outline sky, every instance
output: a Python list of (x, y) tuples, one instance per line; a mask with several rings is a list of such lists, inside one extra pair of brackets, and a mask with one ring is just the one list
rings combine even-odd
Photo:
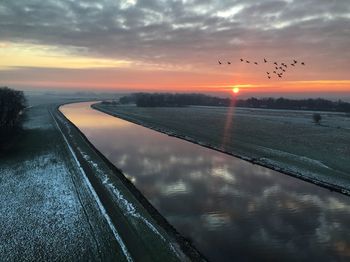
[[(38, 88), (61, 90), (161, 91), (192, 92), (230, 92), (234, 87), (239, 88), (241, 94), (279, 95), (292, 94), (306, 96), (320, 96), (328, 95), (340, 98), (350, 95), (350, 0), (222, 0), (218, 1), (202, 0), (118, 0), (2, 0), (0, 4), (0, 85), (25, 89)], [(274, 61), (288, 65), (282, 79), (275, 75), (269, 80), (266, 71), (272, 75)], [(298, 62), (294, 67), (290, 65), (295, 58)], [(262, 62), (265, 57), (269, 63)], [(305, 62), (305, 66), (301, 66), (301, 61)]]

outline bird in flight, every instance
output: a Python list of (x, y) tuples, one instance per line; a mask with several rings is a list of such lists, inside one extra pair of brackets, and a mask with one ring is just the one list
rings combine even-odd
[[(291, 63), (287, 65), (286, 63), (282, 62), (277, 62), (268, 61), (264, 56), (263, 60), (255, 60), (257, 61), (252, 60), (252, 61), (241, 58), (239, 60), (244, 63), (244, 62), (248, 64), (253, 64), (261, 66), (264, 66), (265, 63), (269, 63), (273, 64), (269, 70), (272, 70), (270, 71), (266, 71), (266, 75), (268, 79), (273, 79), (274, 76), (271, 74), (275, 74), (279, 78), (283, 78), (283, 74), (286, 74), (288, 66), (292, 66), (294, 67), (299, 66), (296, 64), (299, 64), (303, 66), (305, 66), (305, 62), (294, 60), (296, 59), (291, 59), (292, 61)], [(231, 65), (233, 61), (218, 60), (218, 64), (221, 65), (226, 65), (224, 64)]]

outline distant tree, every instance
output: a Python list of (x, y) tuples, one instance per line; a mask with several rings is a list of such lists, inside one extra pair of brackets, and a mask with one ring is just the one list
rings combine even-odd
[(13, 133), (17, 129), (21, 127), (23, 117), (22, 116), (22, 112), (26, 105), (26, 101), (24, 95), (22, 91), (18, 91), (4, 87), (0, 87), (0, 142), (4, 140), (9, 135)]
[(313, 119), (316, 124), (320, 124), (322, 117), (319, 113), (314, 113), (313, 115)]
[(119, 100), (119, 103), (122, 104), (129, 104), (136, 103), (136, 94), (132, 94), (130, 95), (121, 97)]

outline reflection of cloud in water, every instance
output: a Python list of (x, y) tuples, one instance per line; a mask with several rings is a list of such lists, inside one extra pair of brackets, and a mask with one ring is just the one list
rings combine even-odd
[(182, 194), (190, 193), (190, 189), (189, 186), (182, 181), (178, 181), (177, 183), (170, 184), (166, 186), (160, 188), (159, 191), (160, 191), (162, 195), (168, 196)]
[(230, 216), (228, 214), (220, 213), (209, 213), (201, 216), (202, 223), (203, 223), (206, 228), (210, 231), (214, 231), (218, 229), (216, 228), (220, 228), (225, 227), (225, 226), (230, 224), (231, 220)]
[(226, 182), (229, 183), (234, 183), (235, 181), (235, 176), (233, 174), (228, 171), (228, 167), (226, 166), (216, 166), (218, 167), (213, 167), (211, 171), (211, 175), (213, 176), (217, 176), (221, 178)]
[[(115, 161), (116, 166), (122, 167), (125, 166), (127, 161), (130, 156), (125, 154), (123, 155), (121, 155), (116, 162)], [(111, 156), (109, 153), (109, 157)]]
[[(171, 137), (134, 125), (129, 128), (97, 128), (84, 125), (82, 129), (93, 144), (121, 169), (134, 179), (135, 184), (167, 219), (182, 233), (192, 239), (197, 247), (210, 259), (217, 261), (230, 261), (233, 256), (237, 260), (284, 260), (305, 260), (316, 259), (320, 261), (327, 261), (349, 255), (350, 237), (350, 211), (349, 198), (259, 166)], [(123, 121), (115, 118), (111, 118), (115, 121)], [(94, 117), (101, 118), (100, 113)], [(94, 115), (95, 111), (89, 112)]]
[(203, 173), (199, 171), (191, 171), (188, 175), (189, 178), (191, 178), (191, 180), (203, 179), (204, 177)]
[(279, 185), (274, 185), (270, 187), (267, 187), (264, 189), (262, 193), (264, 197), (267, 197), (274, 194), (279, 193), (277, 192), (281, 190), (280, 189)]

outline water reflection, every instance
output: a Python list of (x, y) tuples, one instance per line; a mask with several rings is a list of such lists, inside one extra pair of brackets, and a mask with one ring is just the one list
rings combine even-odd
[(316, 259), (320, 261), (339, 260), (350, 258), (350, 205), (349, 198), (259, 166), (171, 137), (153, 131), (107, 115), (89, 108), (90, 102), (65, 106), (61, 109), (87, 136), (92, 143), (112, 162), (124, 172), (152, 203), (181, 233), (189, 238), (212, 261), (249, 261), (254, 260), (263, 261), (279, 260), (288, 261)]

